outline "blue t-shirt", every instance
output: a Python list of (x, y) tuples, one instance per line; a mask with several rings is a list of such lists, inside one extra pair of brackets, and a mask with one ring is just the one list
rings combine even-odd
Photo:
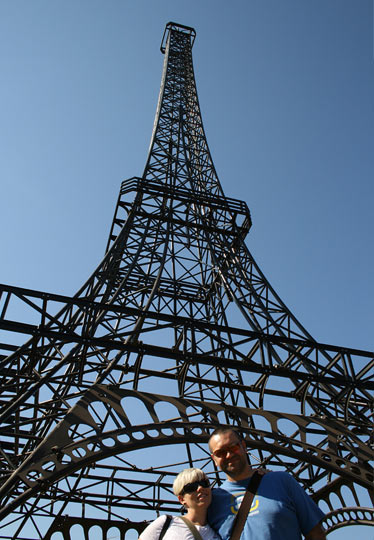
[[(292, 476), (284, 472), (269, 472), (262, 477), (261, 483), (254, 499), (245, 525), (240, 540), (299, 540), (311, 531), (323, 518), (324, 514), (306, 493)], [(237, 482), (225, 481), (220, 488), (213, 489), (213, 499), (208, 511), (208, 520), (211, 525), (220, 535), (225, 540), (229, 538), (235, 517), (246, 490), (248, 479)]]

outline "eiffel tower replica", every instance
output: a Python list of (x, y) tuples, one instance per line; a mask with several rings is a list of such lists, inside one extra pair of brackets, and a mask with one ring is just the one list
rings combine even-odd
[(244, 435), (252, 460), (273, 470), (288, 469), (326, 512), (325, 526), (329, 531), (352, 524), (373, 524), (374, 513), (370, 506), (374, 475), (371, 466), (373, 436), (373, 353), (318, 343), (312, 338), (272, 289), (244, 243), (252, 224), (246, 202), (224, 196), (207, 144), (197, 96), (192, 59), (195, 30), (179, 24), (167, 23), (160, 50), (165, 56), (160, 93), (148, 157), (143, 175), (122, 182), (105, 256), (88, 280), (73, 298), (5, 285), (0, 285), (0, 328), (3, 332), (1, 347), (0, 537), (4, 539), (87, 539), (98, 529), (103, 540), (136, 538), (148, 521), (163, 513), (181, 510), (171, 490), (173, 478), (184, 467), (199, 466), (218, 484), (221, 479), (210, 458), (206, 443), (212, 430), (219, 425), (233, 425)]

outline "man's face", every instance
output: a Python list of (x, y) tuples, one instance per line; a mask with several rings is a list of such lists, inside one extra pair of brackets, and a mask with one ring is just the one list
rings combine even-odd
[(229, 479), (238, 480), (247, 477), (250, 471), (250, 465), (249, 465), (244, 441), (239, 440), (235, 433), (230, 431), (224, 433), (215, 435), (210, 439), (210, 446), (212, 458), (219, 469), (226, 473)]

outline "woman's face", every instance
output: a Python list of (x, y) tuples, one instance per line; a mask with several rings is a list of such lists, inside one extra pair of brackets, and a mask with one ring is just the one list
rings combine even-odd
[(212, 497), (211, 488), (209, 482), (207, 478), (203, 478), (202, 480), (198, 480), (185, 485), (181, 493), (178, 497), (179, 501), (187, 508), (208, 508), (211, 502)]

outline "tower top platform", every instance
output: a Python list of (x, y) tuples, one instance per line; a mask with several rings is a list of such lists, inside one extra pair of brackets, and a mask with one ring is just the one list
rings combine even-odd
[(166, 44), (168, 36), (170, 31), (175, 31), (182, 32), (188, 34), (192, 37), (191, 46), (192, 47), (194, 43), (196, 35), (196, 32), (194, 28), (183, 25), (178, 23), (172, 22), (168, 22), (166, 25), (163, 36), (160, 48), (161, 51), (164, 55), (166, 48)]

